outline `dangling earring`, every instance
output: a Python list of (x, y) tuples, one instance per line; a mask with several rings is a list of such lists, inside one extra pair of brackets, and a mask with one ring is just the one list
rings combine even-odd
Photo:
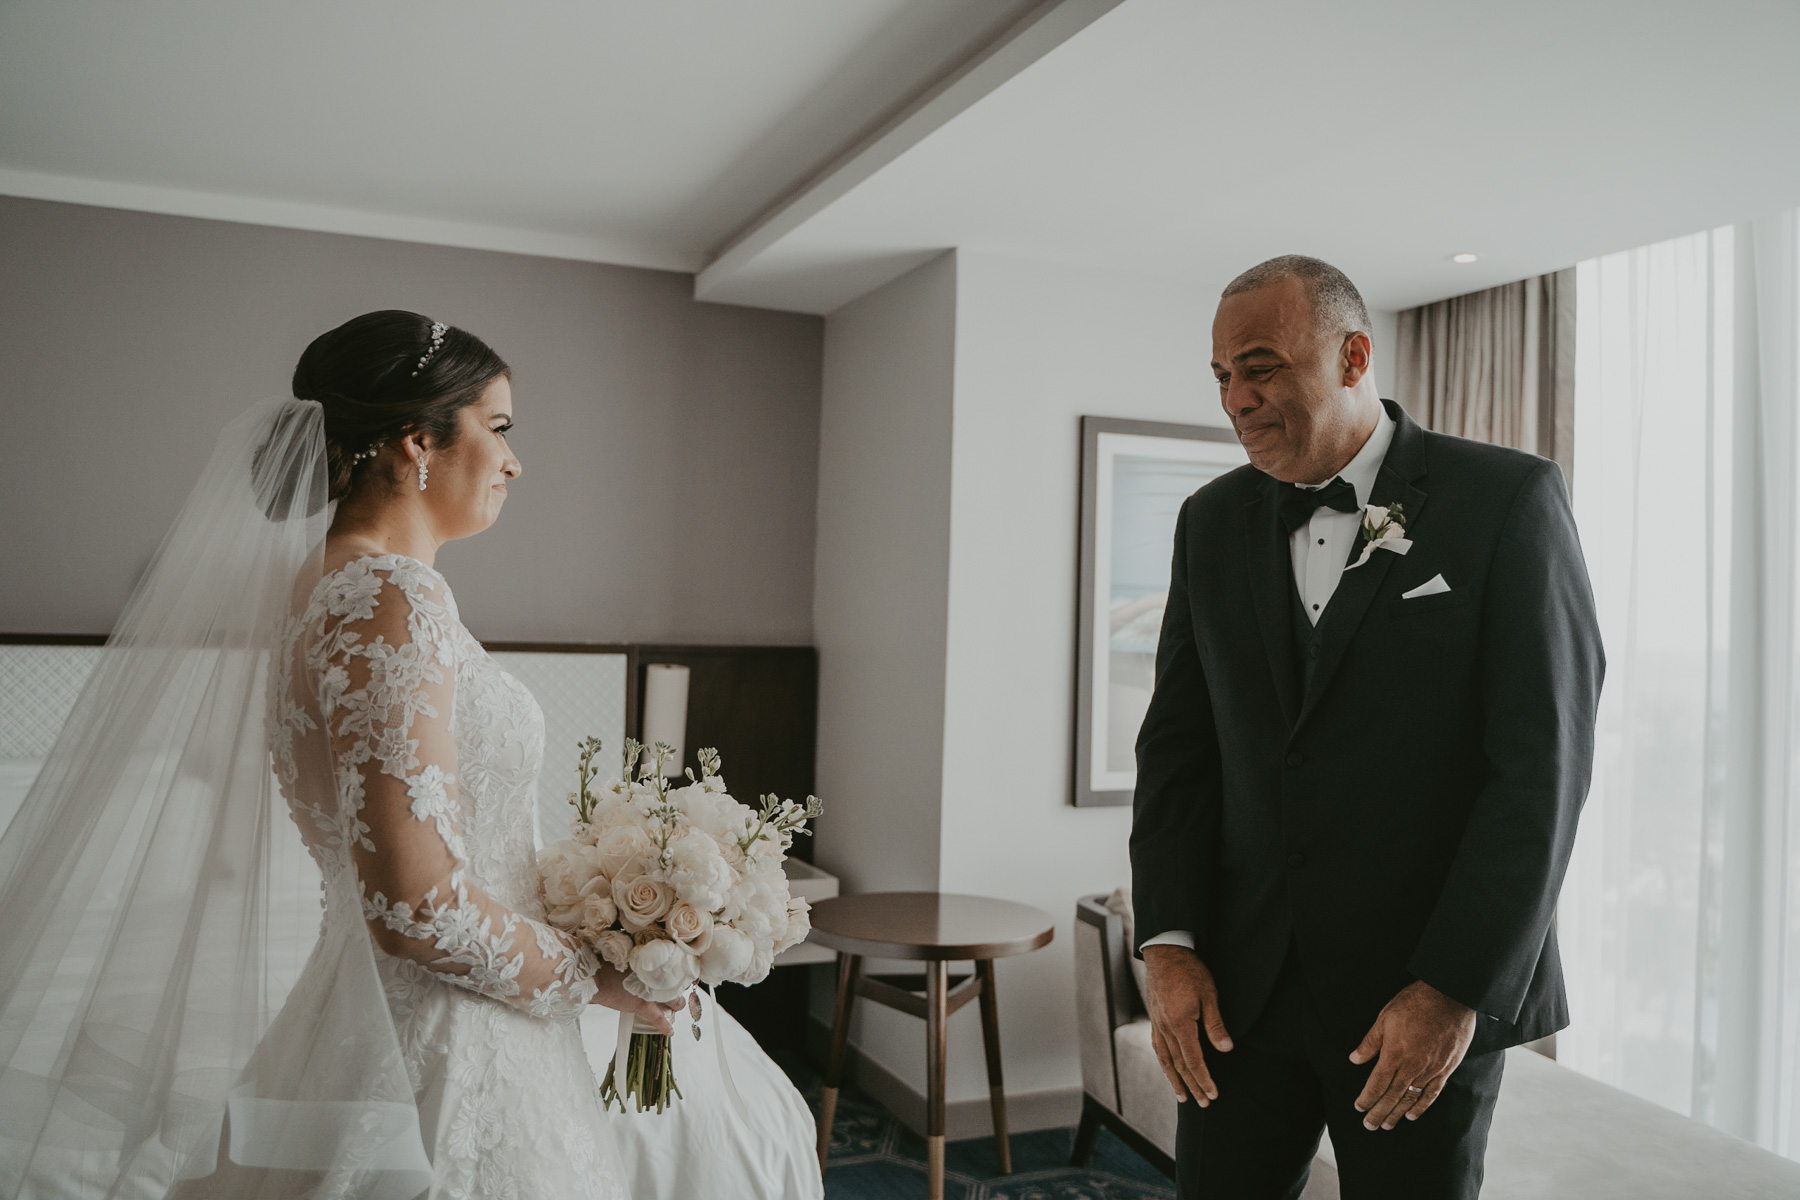
[(419, 466), (419, 491), (425, 491), (427, 486), (428, 468), (424, 460), (421, 460)]

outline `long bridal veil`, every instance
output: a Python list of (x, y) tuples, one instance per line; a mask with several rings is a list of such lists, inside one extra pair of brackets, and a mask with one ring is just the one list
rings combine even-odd
[[(285, 630), (300, 597), (321, 577), (319, 556), (330, 515), (322, 408), (314, 401), (263, 403), (230, 424), (138, 588), (43, 768), (0, 843), (0, 1196), (23, 1197), (154, 1196), (413, 1196), (430, 1182), (417, 1111), (361, 920), (325, 921), (324, 887), (271, 773), (269, 740)], [(300, 765), (326, 779), (329, 762)], [(331, 908), (355, 916), (356, 902)]]

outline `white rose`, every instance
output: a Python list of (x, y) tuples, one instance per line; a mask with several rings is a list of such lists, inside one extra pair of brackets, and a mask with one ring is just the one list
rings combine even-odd
[(594, 944), (602, 933), (611, 928), (617, 917), (617, 908), (609, 889), (599, 889), (584, 896), (579, 909), (579, 917), (576, 929), (584, 940)]
[(619, 825), (605, 829), (594, 846), (594, 857), (600, 871), (615, 881), (622, 877), (630, 878), (642, 872), (646, 860), (654, 854), (655, 847), (648, 835), (636, 825)]
[(674, 889), (668, 884), (645, 875), (630, 879), (615, 879), (612, 886), (612, 897), (617, 906), (619, 922), (628, 930), (635, 931), (644, 929), (663, 919), (675, 898)]
[(671, 906), (664, 923), (670, 938), (694, 954), (701, 954), (710, 946), (714, 929), (714, 922), (710, 914), (684, 901), (678, 901)]
[(630, 976), (626, 981), (627, 991), (652, 1002), (665, 1002), (675, 999), (690, 987), (697, 977), (696, 959), (678, 944), (668, 940), (654, 940), (634, 948), (630, 955)]
[(695, 830), (680, 837), (671, 847), (671, 865), (667, 876), (682, 900), (709, 914), (722, 906), (735, 882), (735, 874), (722, 856), (718, 843), (707, 833)]
[(630, 955), (634, 947), (634, 942), (630, 935), (618, 930), (607, 930), (593, 939), (594, 947), (602, 959), (609, 965), (622, 972), (628, 969)]
[(710, 946), (698, 957), (699, 977), (711, 987), (726, 982), (742, 982), (739, 978), (751, 967), (754, 956), (754, 947), (750, 939), (738, 930), (728, 925), (714, 924)]

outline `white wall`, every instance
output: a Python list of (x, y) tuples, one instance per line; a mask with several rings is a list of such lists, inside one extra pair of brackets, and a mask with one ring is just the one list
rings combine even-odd
[[(1074, 900), (1128, 882), (1129, 808), (1078, 809), (1070, 805), (1080, 452), (1079, 417), (1093, 415), (1224, 425), (1209, 367), (1211, 318), (1218, 289), (964, 253), (959, 260), (956, 391), (943, 788), (942, 889), (1000, 896), (1039, 906), (1056, 918), (1057, 936), (1051, 947), (997, 966), (1008, 1089), (1024, 1092), (1079, 1086), (1071, 957)], [(953, 1026), (949, 1096), (956, 1099), (986, 1094), (977, 1026), (970, 1022)]]
[[(945, 703), (944, 658), (950, 505), (952, 386), (955, 350), (956, 258), (947, 253), (834, 313), (825, 321), (813, 630), (820, 657), (817, 787), (829, 813), (819, 824), (816, 862), (840, 876), (847, 892), (937, 889), (939, 880), (940, 788)], [(917, 1019), (865, 1002), (858, 1005), (853, 1042), (922, 1094), (924, 1088), (924, 1034)], [(829, 993), (823, 971), (815, 973), (814, 1015), (829, 1020)]]
[(851, 892), (936, 888), (939, 870), (939, 780), (944, 724), (944, 651), (950, 502), (951, 419), (956, 267), (954, 255), (943, 255), (832, 315), (826, 322), (821, 410), (814, 621), (820, 664), (818, 789), (830, 807), (818, 830), (818, 863), (839, 875)]
[(1394, 399), (1395, 374), (1394, 355), (1397, 346), (1398, 312), (1393, 310), (1373, 310), (1369, 313), (1373, 328), (1371, 336), (1374, 375), (1381, 397)]

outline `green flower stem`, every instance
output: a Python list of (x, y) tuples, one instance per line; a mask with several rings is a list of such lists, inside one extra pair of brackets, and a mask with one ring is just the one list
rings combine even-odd
[(628, 1111), (625, 1100), (630, 1097), (638, 1113), (653, 1109), (660, 1114), (682, 1094), (674, 1077), (671, 1039), (669, 1035), (634, 1033), (631, 1037), (624, 1071), (625, 1087), (622, 1094), (617, 1085), (617, 1061), (610, 1062), (601, 1087), (602, 1104), (608, 1108), (616, 1101), (621, 1112)]

